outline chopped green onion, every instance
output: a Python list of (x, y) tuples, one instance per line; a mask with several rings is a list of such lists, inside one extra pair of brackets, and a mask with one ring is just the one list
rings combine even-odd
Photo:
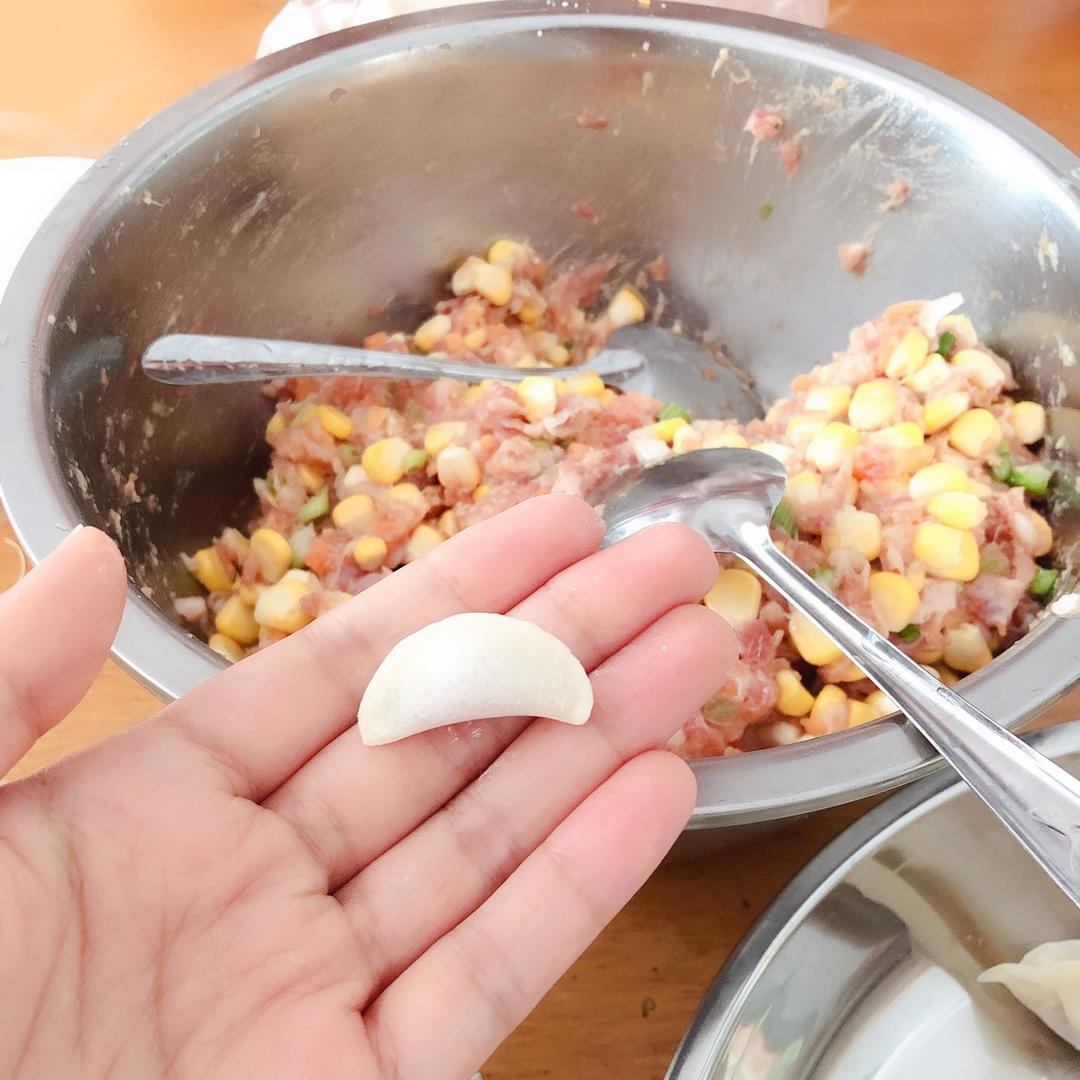
[(907, 644), (913, 644), (921, 637), (921, 629), (916, 624), (909, 624), (898, 632), (898, 636)]
[(1052, 470), (1038, 463), (1012, 468), (1006, 481), (1010, 486), (1023, 488), (1030, 494), (1036, 496), (1042, 496), (1046, 494), (1049, 483), (1053, 475)]
[(338, 448), (339, 455), (343, 463), (347, 465), (355, 464), (359, 462), (362, 455), (360, 448), (351, 444), (341, 444)]
[(302, 523), (307, 524), (328, 513), (330, 508), (329, 503), (328, 489), (324, 487), (305, 502), (300, 508), (297, 514), (298, 520)]
[(572, 437), (567, 437), (557, 440), (557, 446), (564, 451), (568, 451), (571, 446), (575, 441)]
[(838, 573), (833, 567), (815, 567), (811, 572), (812, 578), (825, 589), (831, 592), (835, 589), (838, 578)]
[(956, 343), (956, 339), (953, 333), (946, 331), (940, 335), (938, 341), (937, 352), (943, 356), (948, 357), (954, 349)]
[(426, 451), (422, 449), (411, 449), (404, 459), (404, 471), (407, 473), (424, 468), (427, 464), (428, 460), (428, 455)]
[(771, 523), (785, 532), (793, 538), (798, 538), (798, 527), (792, 508), (786, 497), (781, 497), (772, 515)]
[(1038, 600), (1047, 598), (1054, 588), (1060, 573), (1055, 569), (1044, 568), (1040, 567), (1036, 571), (1029, 586), (1029, 593)]
[(766, 202), (759, 207), (757, 214), (762, 221), (768, 220), (774, 212), (775, 206), (770, 202)]
[(678, 403), (670, 402), (661, 407), (657, 417), (661, 421), (676, 418), (684, 419), (688, 424), (691, 420), (691, 413)]
[(530, 441), (533, 447), (543, 451), (552, 449), (553, 445), (550, 441), (538, 438), (532, 438)]
[(289, 538), (289, 544), (293, 554), (292, 563), (293, 568), (302, 568), (305, 563), (307, 553), (316, 535), (314, 525), (305, 525), (291, 534)]
[(1007, 444), (1002, 443), (998, 450), (998, 462), (991, 467), (991, 475), (994, 480), (1004, 483), (1008, 482), (1013, 469), (1011, 458)]

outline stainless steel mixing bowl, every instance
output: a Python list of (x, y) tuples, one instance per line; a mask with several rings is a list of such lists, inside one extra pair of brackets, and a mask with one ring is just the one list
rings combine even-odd
[[(34, 560), (50, 552), (76, 520), (102, 525), (120, 541), (132, 576), (130, 600), (115, 648), (118, 659), (163, 697), (178, 696), (217, 670), (218, 660), (174, 621), (169, 594), (194, 591), (176, 556), (252, 510), (250, 477), (264, 465), (267, 401), (252, 387), (176, 390), (147, 382), (137, 362), (148, 341), (170, 330), (353, 341), (376, 326), (401, 325), (436, 297), (452, 262), (500, 235), (524, 236), (563, 261), (618, 253), (627, 272), (663, 252), (670, 264), (665, 317), (714, 335), (770, 395), (844, 343), (848, 329), (896, 300), (963, 290), (967, 309), (997, 348), (1013, 359), (1027, 391), (1059, 407), (1059, 424), (1080, 394), (1072, 350), (1080, 351), (1080, 162), (1053, 140), (997, 103), (920, 65), (829, 34), (682, 5), (531, 6), (513, 3), (458, 9), (371, 26), (297, 47), (229, 75), (154, 118), (100, 160), (52, 215), (23, 260), (0, 308), (0, 485), (16, 527)], [(885, 721), (828, 739), (734, 759), (698, 763), (697, 830), (788, 817), (896, 785), (935, 764), (927, 746), (902, 723)], [(981, 708), (1015, 726), (1072, 684), (1080, 651), (1080, 623), (1052, 618), (965, 685)], [(781, 171), (775, 143), (755, 144), (740, 128), (751, 109), (765, 102), (782, 106), (791, 130), (805, 130), (804, 161), (791, 181)], [(839, 268), (836, 244), (873, 236), (873, 255), (863, 278)], [(910, 202), (889, 214), (879, 210), (885, 184), (900, 176), (912, 180)], [(1057, 523), (1067, 558), (1076, 530), (1067, 509)], [(586, 108), (609, 119), (603, 130), (576, 121)]]

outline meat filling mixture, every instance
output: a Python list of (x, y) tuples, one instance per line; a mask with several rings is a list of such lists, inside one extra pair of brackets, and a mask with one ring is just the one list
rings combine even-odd
[[(537, 370), (520, 384), (295, 378), (268, 387), (277, 406), (265, 432), (272, 451), (270, 471), (254, 481), (261, 508), (246, 533), (232, 527), (184, 561), (209, 595), (176, 600), (178, 612), (231, 662), (284, 637), (471, 525), (534, 495), (554, 491), (586, 496), (619, 469), (706, 447), (753, 447), (775, 456), (788, 470), (787, 494), (774, 519), (773, 536), (786, 554), (851, 609), (948, 684), (980, 668), (1024, 633), (1055, 585), (1056, 571), (1038, 562), (1052, 552), (1051, 528), (1033, 503), (1045, 498), (1052, 473), (1035, 455), (1047, 426), (1042, 405), (1010, 396), (1014, 383), (1008, 364), (980, 341), (957, 296), (898, 304), (852, 331), (846, 350), (793, 382), (790, 395), (750, 424), (692, 415), (685, 404), (614, 392), (586, 368), (613, 329), (647, 319), (645, 302), (633, 288), (607, 288), (614, 261), (556, 272), (527, 245), (502, 239), (455, 270), (448, 297), (414, 333), (374, 333), (367, 347)], [(729, 621), (739, 637), (741, 662), (727, 685), (672, 739), (671, 748), (688, 758), (737, 753), (839, 731), (894, 711), (891, 702), (809, 622), (735, 559), (720, 557), (716, 584), (702, 601)], [(660, 259), (648, 271), (661, 282), (667, 269)]]

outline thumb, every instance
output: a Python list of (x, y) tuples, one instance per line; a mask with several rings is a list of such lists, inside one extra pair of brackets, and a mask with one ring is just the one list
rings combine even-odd
[(122, 557), (113, 542), (103, 533), (93, 528), (77, 528), (51, 555), (13, 587), (0, 595), (0, 776), (7, 772), (39, 737), (61, 720), (79, 701), (103, 665), (121, 618), (126, 592), (126, 577)]

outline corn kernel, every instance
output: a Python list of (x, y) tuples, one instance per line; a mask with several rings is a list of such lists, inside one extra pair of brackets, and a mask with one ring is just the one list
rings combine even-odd
[(1039, 442), (1046, 436), (1046, 412), (1043, 406), (1033, 401), (1020, 401), (1013, 405), (1009, 414), (1009, 419), (1014, 432), (1021, 443), (1028, 445)]
[(810, 664), (821, 666), (834, 662), (842, 657), (842, 651), (800, 611), (793, 611), (789, 618), (788, 635), (800, 656)]
[(775, 678), (778, 691), (776, 709), (785, 716), (798, 717), (808, 715), (814, 703), (814, 697), (804, 686), (797, 673), (789, 669), (783, 669), (778, 672)]
[(604, 383), (597, 375), (590, 373), (573, 376), (567, 380), (567, 388), (569, 392), (588, 397), (600, 397), (605, 389)]
[(542, 376), (532, 376), (524, 379), (518, 384), (517, 393), (524, 407), (527, 419), (531, 422), (553, 415), (557, 408), (558, 400), (557, 388), (554, 379)]
[(944, 631), (944, 660), (953, 670), (965, 673), (972, 673), (987, 665), (993, 658), (989, 645), (979, 627), (970, 623), (964, 623)]
[(864, 701), (850, 700), (848, 706), (849, 727), (855, 727), (872, 721), (877, 718), (873, 708)]
[(924, 427), (927, 434), (932, 434), (947, 427), (968, 410), (970, 405), (970, 396), (966, 393), (957, 391), (945, 394), (932, 399), (926, 403), (923, 412)]
[(951, 370), (947, 361), (939, 353), (932, 353), (924, 365), (903, 380), (904, 384), (917, 393), (926, 395), (948, 380), (951, 375)]
[(337, 440), (346, 439), (352, 434), (353, 424), (349, 416), (340, 410), (330, 405), (319, 405), (316, 409), (316, 413), (319, 423), (325, 431)]
[(979, 573), (979, 552), (973, 533), (934, 522), (925, 522), (917, 528), (913, 543), (914, 556), (925, 564), (929, 573), (934, 576), (955, 581), (972, 581)]
[(986, 519), (988, 511), (986, 506), (977, 495), (967, 492), (952, 491), (936, 495), (928, 503), (927, 510), (930, 514), (946, 525), (959, 529), (974, 529)]
[(808, 441), (826, 426), (827, 421), (823, 416), (801, 415), (792, 417), (788, 422), (785, 429), (785, 437), (788, 442), (795, 444)]
[(912, 421), (904, 421), (872, 433), (870, 437), (872, 441), (884, 445), (898, 449), (911, 449), (920, 446), (924, 443), (924, 436), (921, 428)]
[(435, 527), (425, 524), (421, 524), (416, 527), (405, 546), (404, 557), (406, 562), (411, 562), (421, 558), (433, 551), (445, 538)]
[(372, 535), (367, 535), (359, 538), (352, 547), (351, 553), (354, 560), (361, 569), (371, 572), (379, 568), (385, 560), (388, 553), (387, 543), (380, 537)]
[(890, 715), (899, 711), (895, 702), (886, 694), (880, 690), (875, 690), (867, 696), (866, 703), (873, 710), (874, 718)]
[(977, 349), (969, 348), (957, 351), (952, 358), (953, 370), (960, 370), (976, 386), (982, 389), (995, 390), (1004, 385), (1005, 375), (1000, 366), (990, 355)]
[(672, 449), (675, 454), (682, 454), (701, 448), (703, 441), (703, 435), (696, 429), (688, 424), (676, 430), (672, 440)]
[(805, 456), (817, 469), (823, 472), (836, 470), (855, 447), (859, 440), (858, 432), (850, 425), (835, 421), (829, 423), (813, 437), (806, 449)]
[(683, 427), (687, 426), (687, 421), (682, 417), (675, 416), (657, 422), (654, 426), (654, 432), (657, 438), (661, 439), (669, 445), (671, 445), (676, 431)]
[(848, 419), (853, 428), (866, 431), (885, 426), (893, 420), (897, 409), (896, 390), (892, 384), (884, 380), (873, 380), (860, 384), (855, 391), (848, 409)]
[(826, 550), (830, 552), (843, 548), (851, 548), (857, 551), (868, 561), (876, 559), (880, 554), (882, 546), (882, 530), (880, 518), (872, 512), (859, 510), (852, 507), (843, 507), (836, 513), (823, 536), (823, 544)]
[(848, 699), (846, 692), (835, 684), (826, 684), (819, 692), (810, 711), (807, 726), (812, 730), (824, 731), (826, 723), (826, 711), (832, 711), (832, 706), (841, 705), (847, 705)]
[(932, 670), (938, 679), (946, 686), (953, 686), (960, 681), (960, 676), (950, 668), (943, 664), (935, 664)]
[(268, 440), (285, 429), (286, 423), (283, 413), (276, 411), (266, 425), (265, 435)]
[(312, 616), (306, 613), (301, 606), (301, 599), (311, 591), (306, 583), (296, 580), (282, 581), (266, 588), (260, 594), (254, 610), (254, 620), (259, 626), (287, 633), (292, 633), (302, 628), (312, 620)]
[(524, 302), (517, 313), (518, 319), (523, 323), (530, 325), (534, 324), (540, 320), (546, 309), (546, 304), (541, 297)]
[(338, 528), (347, 530), (351, 532), (361, 532), (367, 529), (375, 518), (375, 504), (371, 497), (365, 494), (356, 494), (343, 499), (335, 505), (331, 514), (334, 525)]
[(361, 464), (371, 481), (377, 484), (394, 484), (404, 475), (406, 459), (412, 449), (406, 441), (397, 436), (376, 441), (364, 450), (361, 460)]
[(643, 322), (646, 314), (644, 302), (632, 289), (624, 288), (618, 291), (612, 299), (608, 306), (607, 315), (613, 326), (620, 327)]
[(929, 352), (929, 344), (925, 335), (916, 328), (907, 331), (893, 350), (886, 363), (885, 374), (890, 378), (900, 379), (913, 375), (926, 363)]
[(463, 344), (470, 350), (474, 351), (480, 349), (487, 343), (488, 337), (488, 331), (486, 327), (481, 326), (463, 335)]
[(787, 499), (795, 511), (808, 508), (820, 497), (822, 490), (822, 481), (820, 475), (810, 470), (804, 470), (793, 475), (787, 480), (785, 492)]
[(792, 448), (779, 443), (771, 442), (763, 442), (752, 445), (751, 449), (768, 455), (784, 465), (786, 464), (793, 454)]
[(499, 239), (492, 244), (487, 254), (487, 262), (511, 270), (528, 256), (529, 252), (528, 248), (519, 242), (503, 239)]
[(219, 633), (215, 633), (208, 639), (208, 645), (210, 649), (231, 663), (235, 663), (242, 659), (244, 655), (242, 647), (234, 640), (226, 635)]
[(541, 367), (540, 363), (534, 355), (530, 353), (525, 353), (514, 362), (513, 367), (520, 369), (535, 369)]
[(453, 509), (446, 509), (440, 516), (437, 523), (438, 530), (446, 537), (449, 538), (455, 535), (458, 531), (457, 521)]
[(228, 591), (236, 575), (232, 567), (228, 566), (213, 547), (207, 547), (196, 551), (192, 559), (194, 575), (208, 592)]
[(868, 586), (871, 606), (880, 624), (889, 632), (896, 633), (902, 630), (911, 623), (918, 609), (920, 601), (919, 594), (906, 577), (900, 574), (886, 571), (879, 571), (870, 574)]
[(258, 626), (253, 616), (251, 607), (238, 596), (230, 596), (215, 617), (215, 630), (242, 645), (252, 645), (258, 640)]
[(973, 459), (980, 459), (995, 451), (1002, 441), (1002, 432), (999, 422), (993, 414), (985, 409), (978, 408), (967, 411), (955, 421), (950, 428), (948, 437), (950, 445), (960, 452)]
[(429, 508), (427, 501), (420, 489), (414, 484), (407, 482), (393, 484), (386, 493), (387, 497), (409, 503), (422, 513), (426, 514)]
[(321, 472), (306, 464), (303, 464), (297, 467), (297, 473), (306, 490), (310, 493), (314, 493), (321, 489), (325, 483), (324, 477)]
[(461, 446), (449, 446), (439, 453), (436, 462), (438, 481), (446, 488), (464, 492), (472, 491), (480, 484), (481, 472), (475, 456), (468, 448)]
[(966, 492), (970, 490), (970, 482), (968, 474), (959, 466), (948, 463), (934, 463), (919, 470), (909, 479), (908, 492), (913, 499), (928, 499), (945, 492)]
[(718, 448), (748, 448), (749, 444), (746, 438), (737, 432), (729, 429), (710, 434), (704, 437), (703, 447), (707, 449)]
[(261, 590), (262, 585), (244, 585), (238, 580), (234, 584), (234, 589), (238, 597), (248, 606), (253, 607)]
[(456, 438), (464, 434), (467, 426), (464, 421), (441, 421), (430, 426), (425, 433), (423, 441), (424, 448), (431, 458), (434, 458)]
[(1013, 526), (1018, 538), (1036, 558), (1050, 553), (1053, 547), (1053, 537), (1049, 523), (1037, 511), (1026, 509), (1017, 514), (1013, 515)]
[(809, 412), (823, 414), (827, 419), (831, 420), (845, 414), (851, 401), (851, 393), (848, 388), (841, 386), (819, 386), (808, 390), (804, 403), (805, 409)]
[(716, 582), (705, 597), (706, 606), (727, 620), (730, 625), (736, 629), (757, 618), (761, 602), (762, 590), (760, 583), (756, 576), (748, 571), (736, 568), (720, 570)]
[(476, 404), (490, 386), (494, 384), (494, 380), (486, 379), (469, 387), (463, 396), (463, 401), (466, 406), (471, 406)]
[(473, 501), (478, 502), (484, 499), (489, 494), (490, 490), (489, 485), (482, 483), (473, 491)]
[(475, 257), (471, 256), (456, 270), (451, 280), (451, 290), (457, 297), (470, 293), (478, 293), (496, 307), (503, 306), (509, 302), (513, 291), (513, 280), (508, 270), (504, 267), (491, 264)]
[(414, 343), (418, 349), (425, 353), (429, 352), (452, 330), (452, 322), (450, 316), (443, 314), (436, 314), (427, 320), (416, 329), (413, 336)]

